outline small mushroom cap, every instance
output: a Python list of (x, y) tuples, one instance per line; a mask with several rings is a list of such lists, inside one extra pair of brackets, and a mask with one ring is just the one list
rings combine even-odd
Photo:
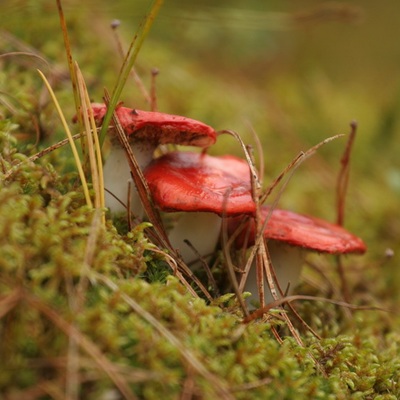
[[(270, 206), (263, 206), (261, 210), (262, 219), (262, 223), (269, 218), (264, 230), (264, 238), (267, 238), (287, 243), (289, 245), (296, 246), (320, 252), (332, 254), (357, 253), (364, 253), (366, 250), (366, 246), (362, 240), (349, 232), (341, 226), (327, 222), (321, 219), (295, 213), (290, 211), (278, 209), (274, 209), (270, 215)], [(239, 235), (236, 242), (237, 247), (242, 247), (246, 242), (249, 246), (255, 243), (255, 227), (254, 220), (251, 220)], [(237, 218), (230, 220), (229, 227), (229, 231), (231, 235), (239, 228), (240, 222)]]
[[(213, 145), (216, 141), (217, 134), (213, 128), (199, 121), (181, 116), (155, 112), (144, 111), (121, 106), (117, 106), (116, 113), (122, 127), (127, 135), (131, 137), (131, 140), (149, 142), (155, 145), (172, 143), (181, 145), (205, 147)], [(105, 104), (95, 103), (91, 104), (95, 120), (98, 125), (102, 123), (107, 109)]]
[(155, 160), (144, 170), (144, 175), (147, 181), (154, 200), (158, 207), (164, 211), (179, 211), (192, 212), (199, 211), (230, 215), (255, 213), (255, 205), (252, 198), (251, 191), (249, 166), (244, 160), (231, 156), (214, 157), (209, 155), (190, 152), (170, 152)]

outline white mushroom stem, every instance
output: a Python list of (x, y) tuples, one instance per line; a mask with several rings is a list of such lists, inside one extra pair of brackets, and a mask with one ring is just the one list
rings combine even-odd
[[(272, 264), (281, 290), (285, 293), (289, 286), (288, 294), (289, 296), (298, 283), (302, 267), (304, 261), (302, 248), (291, 246), (281, 242), (273, 240), (269, 240), (267, 244)], [(252, 293), (252, 295), (246, 299), (248, 304), (259, 304), (258, 287), (257, 281), (256, 266), (254, 261), (250, 269), (244, 289), (244, 291)], [(264, 293), (265, 305), (273, 301), (274, 301), (265, 277), (264, 280)], [(277, 292), (279, 293), (278, 289), (275, 284)]]
[[(185, 263), (192, 264), (200, 258), (184, 240), (188, 240), (198, 253), (206, 258), (215, 251), (220, 233), (222, 221), (221, 217), (214, 213), (202, 212), (181, 212), (178, 220), (170, 231), (168, 237), (173, 248), (177, 248)], [(292, 293), (294, 288), (297, 286), (304, 260), (304, 252), (302, 248), (291, 246), (281, 242), (273, 240), (268, 240), (268, 249), (279, 286), (284, 293), (289, 286), (288, 295)], [(245, 300), (250, 304), (259, 304), (258, 288), (255, 263), (252, 264), (245, 286), (243, 290), (253, 294)], [(265, 277), (264, 280), (265, 295), (264, 296), (266, 304), (274, 301)]]
[(214, 252), (217, 245), (221, 227), (222, 220), (216, 213), (202, 212), (182, 212), (177, 222), (168, 235), (172, 247), (178, 249), (182, 257), (186, 264), (189, 264), (199, 259), (197, 254), (185, 242), (187, 239), (190, 243), (199, 254), (206, 257)]
[[(129, 165), (125, 151), (118, 143), (113, 143), (109, 154), (103, 168), (105, 190), (107, 189), (105, 193), (105, 203), (112, 213), (127, 211), (126, 207), (128, 203), (128, 197), (130, 200), (130, 210), (136, 215), (142, 216), (143, 210), (141, 202), (134, 183), (132, 179)], [(155, 148), (154, 144), (132, 143), (131, 148), (139, 166), (142, 170), (151, 162)], [(127, 191), (131, 188), (130, 193)]]

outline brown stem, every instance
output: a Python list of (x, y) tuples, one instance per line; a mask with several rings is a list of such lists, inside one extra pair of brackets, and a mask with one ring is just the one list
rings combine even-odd
[[(337, 197), (337, 224), (343, 227), (344, 221), (345, 207), (345, 203), (349, 180), (350, 162), (350, 157), (356, 134), (357, 128), (357, 124), (354, 120), (350, 125), (351, 129), (345, 150), (341, 159), (341, 169), (338, 176), (336, 193)], [(350, 292), (341, 257), (337, 255), (337, 270), (340, 281), (342, 294), (343, 297), (346, 302), (350, 302)]]

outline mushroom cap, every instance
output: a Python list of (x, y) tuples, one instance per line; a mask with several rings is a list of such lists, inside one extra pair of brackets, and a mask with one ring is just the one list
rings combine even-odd
[[(262, 223), (269, 217), (264, 230), (264, 238), (272, 239), (292, 245), (320, 252), (332, 254), (357, 253), (364, 253), (366, 250), (366, 246), (362, 240), (349, 232), (341, 226), (316, 218), (295, 213), (290, 211), (278, 209), (274, 209), (270, 215), (270, 206), (261, 207)], [(236, 245), (241, 248), (246, 242), (249, 246), (254, 244), (255, 240), (255, 226), (253, 218), (244, 228), (240, 233), (236, 241)], [(229, 225), (229, 231), (232, 235), (242, 222), (236, 218), (230, 220)]]
[[(118, 105), (115, 111), (122, 127), (131, 140), (149, 142), (155, 145), (172, 143), (182, 145), (205, 147), (213, 145), (216, 141), (217, 133), (213, 128), (199, 121), (181, 116), (157, 112), (152, 112), (129, 108)], [(100, 125), (104, 118), (107, 108), (105, 104), (95, 103), (91, 104), (96, 123)]]
[(250, 172), (247, 162), (239, 158), (229, 155), (217, 157), (191, 152), (170, 152), (153, 161), (144, 171), (144, 175), (147, 181), (154, 200), (158, 207), (164, 211), (209, 212), (230, 215), (255, 213), (255, 205), (251, 195)]

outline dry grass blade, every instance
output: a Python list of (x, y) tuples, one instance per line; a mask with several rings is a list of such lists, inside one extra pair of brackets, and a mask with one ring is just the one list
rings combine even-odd
[[(277, 301), (280, 297), (285, 296), (277, 281), (275, 271), (270, 259), (267, 249), (264, 244), (260, 250), (260, 247), (264, 241), (262, 232), (263, 232), (272, 214), (273, 210), (276, 206), (285, 188), (289, 182), (295, 170), (306, 160), (311, 156), (323, 145), (344, 135), (335, 135), (335, 136), (328, 138), (309, 149), (308, 151), (300, 153), (284, 170), (272, 183), (264, 193), (260, 202), (263, 203), (287, 174), (289, 175), (272, 204), (270, 210), (261, 227), (256, 238), (256, 242), (251, 255), (251, 258), (256, 257), (257, 260), (257, 254), (261, 254), (263, 258), (262, 265), (264, 266), (264, 270), (267, 282), (273, 298)], [(305, 327), (317, 337), (318, 337), (317, 333), (303, 320), (291, 304), (289, 303), (289, 308)], [(260, 267), (257, 267), (258, 279), (263, 279), (263, 274)], [(247, 275), (245, 272), (240, 287), (243, 289)], [(260, 288), (263, 291), (262, 282), (259, 282)], [(284, 314), (284, 318), (289, 321), (288, 317)], [(265, 307), (261, 302), (261, 310)], [(246, 268), (250, 268), (249, 263), (247, 263)], [(297, 337), (297, 332), (295, 334)]]
[(89, 192), (88, 186), (87, 182), (79, 156), (77, 149), (67, 123), (60, 106), (50, 85), (43, 73), (39, 69), (38, 72), (42, 78), (50, 94), (55, 105), (60, 118), (68, 138), (75, 161), (81, 181), (86, 201), (86, 202), (89, 207), (93, 207)]
[[(222, 243), (223, 243), (222, 247), (224, 256), (228, 266), (233, 272), (229, 271), (230, 277), (235, 270), (232, 260), (231, 255), (231, 249), (238, 235), (245, 229), (250, 217), (244, 217), (236, 230), (228, 238), (227, 231), (227, 222), (226, 218), (223, 219), (222, 228)], [(241, 265), (245, 264), (244, 268), (240, 269), (236, 268), (241, 275), (238, 285), (238, 292), (239, 294), (243, 293), (245, 284), (252, 264), (254, 259), (256, 250), (254, 245), (252, 249), (246, 260), (246, 250), (248, 246), (246, 244), (249, 241), (245, 237), (244, 244), (241, 254), (239, 258), (239, 264)], [(247, 309), (247, 305), (245, 308)]]
[[(67, 371), (66, 378), (66, 397), (71, 400), (79, 400), (79, 360), (80, 356), (77, 342), (73, 337), (69, 336), (67, 363), (66, 364)], [(68, 298), (72, 315), (79, 315), (83, 308), (86, 298), (85, 294), (87, 290), (89, 282), (87, 274), (81, 274), (80, 278), (76, 286), (69, 281), (67, 283), (67, 288)], [(104, 217), (104, 213), (99, 209), (94, 212), (88, 238), (83, 263), (84, 261), (84, 268), (89, 269), (92, 263), (99, 234), (102, 227), (102, 220)]]
[(99, 366), (109, 377), (114, 383), (125, 399), (134, 400), (137, 398), (136, 397), (131, 390), (127, 381), (122, 375), (117, 372), (117, 368), (113, 364), (98, 348), (92, 341), (75, 327), (62, 318), (58, 312), (33, 295), (24, 292), (23, 298), (29, 306), (35, 309), (41, 313), (63, 332), (78, 343), (78, 344), (86, 353), (90, 355)]
[[(264, 253), (265, 261), (263, 262), (266, 279), (273, 298), (278, 301), (286, 296), (279, 284), (279, 283), (276, 277), (276, 273), (270, 257), (269, 258), (268, 248), (267, 248), (261, 235), (256, 241), (256, 245), (254, 246), (247, 262), (240, 286), (242, 292), (245, 285), (248, 273), (251, 267), (251, 263), (258, 251), (259, 252)], [(294, 316), (298, 319), (305, 329), (312, 333), (316, 338), (320, 339), (320, 335), (313, 329), (307, 323), (300, 315), (291, 303), (292, 302), (288, 302), (287, 304)], [(264, 222), (262, 226), (262, 231), (264, 230), (267, 223), (271, 215), (271, 211), (270, 211)], [(261, 244), (264, 247), (260, 250), (258, 249)], [(275, 207), (275, 203), (271, 209), (271, 210)], [(257, 244), (258, 239), (261, 241)], [(260, 309), (264, 309), (263, 305)]]
[(188, 246), (196, 257), (199, 262), (201, 267), (206, 274), (207, 276), (209, 286), (212, 287), (213, 292), (218, 296), (219, 291), (217, 283), (212, 273), (211, 269), (206, 260), (207, 256), (212, 256), (212, 254), (207, 254), (203, 255), (198, 252), (198, 251), (188, 239), (184, 239), (184, 243)]
[[(266, 306), (261, 307), (254, 312), (248, 317), (243, 320), (244, 323), (248, 323), (255, 319), (260, 318), (274, 307), (278, 307), (284, 303), (288, 303), (290, 306), (290, 302), (282, 300), (297, 296), (282, 297), (278, 299), (271, 289), (271, 292), (275, 300)], [(305, 347), (303, 341), (301, 337), (295, 328), (289, 316), (286, 312), (282, 312), (281, 315), (286, 324), (286, 325), (296, 342), (300, 347)], [(265, 260), (265, 256), (269, 258), (269, 256), (266, 252), (263, 255), (264, 259), (263, 259), (266, 276), (269, 285), (268, 277), (272, 282), (272, 276), (268, 276), (269, 272), (273, 269), (272, 264), (270, 260)], [(327, 377), (327, 374), (324, 368), (312, 354), (308, 352), (308, 355), (313, 361), (323, 376)], [(272, 331), (279, 343), (282, 343), (282, 339), (280, 337), (278, 332), (273, 327)], [(263, 252), (266, 249), (262, 249)], [(294, 315), (298, 315), (297, 313)], [(303, 320), (300, 321), (304, 322)]]
[[(255, 217), (256, 231), (256, 240), (248, 261), (246, 264), (244, 276), (239, 286), (243, 290), (245, 280), (252, 263), (254, 257), (256, 261), (257, 279), (260, 302), (261, 305), (254, 318), (263, 316), (265, 313), (259, 310), (270, 310), (271, 304), (276, 306), (282, 304), (281, 300), (284, 294), (276, 279), (275, 273), (263, 236), (263, 232), (272, 212), (296, 168), (303, 162), (311, 156), (323, 145), (343, 135), (336, 135), (328, 138), (314, 146), (307, 151), (299, 154), (272, 183), (265, 193), (261, 197), (261, 201), (255, 198), (257, 212)], [(289, 177), (281, 188), (268, 216), (262, 224), (260, 222), (260, 206), (288, 173), (290, 173)], [(285, 321), (289, 330), (299, 346), (305, 347), (302, 340), (292, 323), (287, 313), (283, 311), (282, 317)], [(266, 307), (264, 304), (264, 275), (271, 292), (271, 296), (276, 300)], [(256, 177), (255, 169), (251, 159), (245, 153), (249, 163), (251, 174)], [(294, 312), (295, 316), (300, 319), (304, 326), (309, 327), (301, 318), (288, 301), (289, 306)], [(314, 357), (310, 353), (310, 356), (324, 375), (326, 374), (322, 366), (318, 364)], [(253, 178), (253, 196), (257, 193), (254, 189), (257, 185), (257, 181)], [(278, 333), (274, 332), (279, 342), (280, 340)], [(315, 334), (313, 330), (309, 330)]]
[[(211, 295), (205, 287), (201, 282), (185, 263), (176, 253), (171, 247), (170, 250), (175, 258), (177, 264), (180, 270), (193, 281), (203, 294), (204, 294), (208, 301), (213, 301), (213, 299)], [(187, 283), (186, 279), (182, 281), (181, 281), (185, 286), (192, 294), (193, 290), (189, 284)], [(194, 297), (198, 297), (197, 293)]]
[[(160, 216), (154, 204), (146, 181), (130, 146), (127, 138), (120, 124), (117, 116), (114, 111), (113, 116), (114, 124), (120, 144), (124, 149), (130, 168), (132, 177), (139, 195), (142, 204), (155, 232), (155, 236), (160, 246), (169, 250), (169, 251), (174, 257), (180, 269), (196, 283), (200, 290), (204, 293), (208, 300), (212, 301), (212, 297), (206, 288), (190, 270), (186, 264), (182, 261), (170, 244)], [(186, 280), (181, 281), (188, 289), (192, 294), (193, 292)], [(104, 99), (106, 104), (109, 105), (109, 96), (106, 90)]]
[(236, 276), (235, 271), (230, 252), (230, 245), (229, 240), (227, 236), (227, 218), (223, 216), (222, 223), (222, 242), (223, 244), (222, 249), (226, 265), (227, 265), (228, 275), (234, 291), (245, 316), (248, 317), (249, 313), (248, 308), (244, 300), (242, 295), (243, 289), (238, 284)]
[(244, 143), (240, 136), (237, 132), (230, 130), (223, 130), (218, 132), (218, 134), (224, 134), (222, 133), (228, 134), (234, 137), (239, 143), (242, 148), (250, 169), (252, 186), (253, 193), (253, 197), (257, 200), (259, 192), (261, 189), (261, 185), (256, 167), (255, 167), (253, 158), (248, 148)]
[[(328, 138), (319, 143), (308, 150), (297, 155), (278, 177), (276, 178), (262, 196), (261, 203), (265, 202), (269, 196), (287, 174), (289, 175), (284, 183), (281, 187), (275, 199), (271, 205), (270, 210), (263, 223), (260, 233), (261, 236), (257, 238), (256, 245), (257, 245), (258, 240), (262, 241), (262, 234), (271, 216), (274, 209), (278, 203), (280, 198), (296, 169), (305, 161), (310, 157), (315, 154), (318, 149), (324, 145), (340, 137), (344, 136), (342, 133)], [(266, 265), (267, 275), (267, 281), (274, 299), (278, 301), (279, 297), (275, 294), (277, 294), (274, 281), (281, 296), (285, 296), (276, 279), (275, 272), (272, 264), (269, 259), (268, 265)], [(288, 305), (291, 310), (304, 327), (310, 331), (317, 339), (319, 336), (301, 317), (295, 309), (292, 304), (288, 303)]]
[(152, 249), (152, 251), (163, 255), (164, 256), (166, 261), (172, 270), (174, 274), (187, 289), (189, 293), (191, 293), (194, 297), (198, 297), (197, 293), (195, 291), (190, 285), (182, 274), (178, 267), (177, 260), (168, 254), (160, 250), (154, 249)]
[[(201, 375), (213, 388), (215, 393), (220, 396), (221, 399), (234, 399), (225, 383), (207, 369), (188, 348), (186, 348), (182, 342), (169, 330), (165, 327), (152, 315), (145, 310), (133, 299), (124, 293), (120, 293), (122, 299), (139, 315), (152, 326), (175, 347), (179, 350), (180, 354), (189, 365), (191, 369)], [(113, 282), (102, 274), (94, 273), (95, 279), (102, 282), (110, 289), (115, 292), (119, 291), (118, 286)]]
[(257, 154), (259, 158), (259, 162), (258, 173), (259, 181), (262, 182), (264, 181), (264, 174), (265, 164), (263, 147), (259, 136), (254, 129), (254, 127), (249, 123), (251, 122), (247, 122), (250, 128), (250, 131), (255, 142), (255, 143)]
[(0, 55), (0, 59), (3, 58), (17, 56), (25, 56), (35, 58), (39, 60), (44, 63), (48, 68), (49, 66), (49, 64), (47, 60), (43, 57), (37, 54), (29, 52), (7, 52), (9, 53), (1, 54)]
[[(5, 48), (7, 43), (7, 47), (11, 46), (15, 51), (5, 53), (0, 55), (0, 58), (5, 57), (17, 55), (18, 56), (23, 56), (17, 58), (15, 61), (27, 67), (32, 67), (30, 57), (38, 60), (51, 70), (52, 76), (62, 78), (65, 76), (65, 71), (63, 67), (51, 62), (47, 57), (36, 48), (18, 38), (11, 33), (7, 31), (0, 29), (0, 47)], [(24, 56), (28, 57), (26, 60)]]
[[(262, 234), (258, 234), (256, 242), (252, 250), (254, 255), (256, 258), (257, 280), (260, 298), (260, 309), (265, 309), (264, 300), (264, 291), (263, 293), (264, 275), (272, 296), (276, 301), (278, 298), (277, 289), (282, 297), (282, 291), (276, 278), (274, 268), (271, 261), (268, 250), (263, 239)], [(302, 340), (298, 333), (295, 329), (287, 313), (282, 311), (281, 315), (289, 330), (299, 346), (304, 347)], [(282, 343), (282, 340), (274, 327), (273, 326), (272, 331), (279, 343)], [(261, 293), (263, 297), (261, 300)]]
[(267, 189), (264, 192), (261, 199), (260, 198), (260, 203), (263, 204), (270, 195), (272, 192), (279, 184), (282, 180), (289, 172), (290, 171), (294, 171), (295, 168), (300, 165), (300, 164), (304, 159), (304, 152), (300, 152), (295, 158), (295, 159), (290, 162), (278, 176), (278, 177), (274, 179)]
[[(252, 198), (255, 204), (256, 213), (255, 214), (255, 223), (257, 232), (260, 230), (260, 211), (259, 202), (261, 191), (261, 185), (258, 172), (255, 166), (253, 155), (250, 148), (246, 146), (238, 133), (231, 130), (224, 130), (219, 132), (228, 134), (234, 137), (240, 145), (243, 151), (250, 170), (250, 177), (252, 192)], [(240, 291), (235, 274), (232, 261), (228, 249), (227, 242), (228, 242), (226, 234), (227, 230), (226, 223), (226, 218), (223, 218), (223, 225), (222, 229), (223, 239), (223, 249), (228, 269), (229, 276), (235, 292), (245, 315), (249, 313)], [(258, 280), (259, 284), (259, 292), (261, 305), (264, 301), (263, 280)], [(257, 260), (256, 266), (258, 275), (260, 268), (260, 260)], [(255, 257), (258, 258), (258, 252)], [(248, 271), (244, 272), (248, 274)], [(228, 197), (229, 193), (227, 193)]]
[[(260, 203), (261, 191), (261, 186), (254, 163), (252, 155), (249, 150), (245, 145), (240, 136), (236, 132), (227, 130), (220, 133), (229, 133), (239, 142), (244, 152), (250, 169), (252, 188), (252, 196), (256, 206), (255, 222), (256, 232), (256, 241), (249, 259), (246, 265), (240, 285), (238, 287), (229, 253), (227, 250), (227, 237), (224, 238), (224, 250), (228, 261), (228, 269), (233, 286), (245, 315), (248, 315), (248, 311), (241, 295), (247, 276), (252, 265), (252, 261), (255, 257), (256, 262), (255, 266), (256, 270), (259, 297), (261, 308), (264, 308), (265, 303), (264, 288), (264, 275), (265, 277), (273, 298), (278, 299), (277, 289), (283, 295), (282, 291), (279, 287), (268, 251), (263, 238), (263, 232), (265, 227), (266, 221), (261, 225)], [(283, 312), (283, 316), (289, 329), (299, 345), (303, 346), (302, 340), (294, 328), (287, 314)], [(280, 336), (275, 332), (278, 341)], [(223, 230), (226, 235), (226, 225)]]
[[(79, 98), (82, 108), (82, 120), (85, 130), (84, 132), (85, 146), (88, 150), (89, 163), (91, 171), (91, 178), (95, 195), (94, 203), (96, 208), (101, 209), (105, 209), (104, 190), (103, 167), (100, 145), (97, 134), (97, 130), (93, 115), (93, 111), (90, 104), (90, 100), (85, 83), (84, 79), (77, 63), (75, 63), (75, 72), (77, 79)], [(103, 215), (103, 223), (105, 223), (105, 218)]]

